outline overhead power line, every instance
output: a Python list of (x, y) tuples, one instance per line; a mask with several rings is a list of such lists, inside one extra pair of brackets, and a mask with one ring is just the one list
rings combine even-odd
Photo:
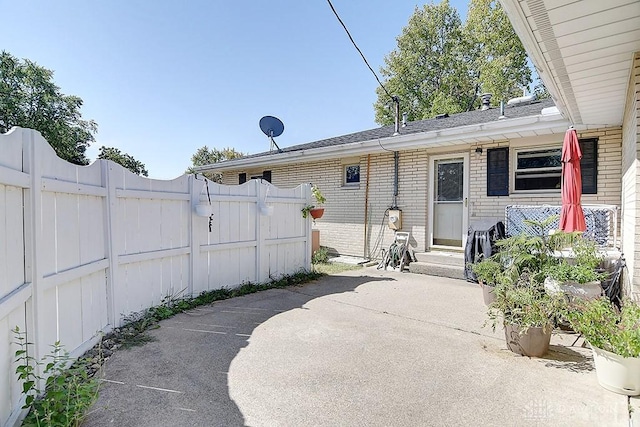
[(374, 76), (380, 86), (384, 91), (394, 102), (398, 102), (397, 97), (390, 94), (368, 62), (366, 58), (363, 53), (357, 45), (346, 26), (338, 14), (331, 1), (332, 0), (327, 0), (330, 7), (337, 19), (344, 29), (350, 40), (353, 45), (358, 52), (369, 69)]

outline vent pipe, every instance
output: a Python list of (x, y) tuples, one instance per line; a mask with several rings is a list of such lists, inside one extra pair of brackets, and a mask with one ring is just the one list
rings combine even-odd
[(393, 96), (393, 100), (395, 109), (395, 127), (394, 136), (399, 135), (400, 123), (400, 106), (399, 99), (397, 96)]
[(486, 110), (490, 109), (490, 103), (492, 95), (491, 93), (485, 93), (481, 95), (481, 101), (482, 103), (481, 110)]

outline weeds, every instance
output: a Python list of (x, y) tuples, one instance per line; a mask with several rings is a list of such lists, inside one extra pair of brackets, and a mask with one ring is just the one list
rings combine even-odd
[[(29, 354), (31, 343), (27, 342), (26, 334), (17, 327), (13, 330), (18, 348), (15, 354), (17, 364), (16, 373), (26, 396), (24, 409), (32, 408), (23, 422), (23, 426), (79, 426), (86, 412), (97, 398), (99, 382), (94, 376), (107, 356), (115, 349), (142, 345), (154, 339), (146, 331), (158, 327), (158, 322), (190, 309), (217, 301), (254, 293), (265, 290), (299, 285), (317, 279), (325, 274), (315, 271), (302, 271), (264, 284), (246, 283), (237, 288), (223, 288), (204, 292), (195, 297), (182, 297), (183, 291), (164, 297), (160, 305), (148, 309), (125, 317), (124, 325), (104, 336), (96, 348), (89, 350), (86, 354), (96, 357), (81, 358), (72, 363), (72, 359), (59, 342), (54, 344), (50, 353), (40, 361)], [(39, 388), (44, 380), (44, 390)], [(41, 377), (38, 371), (43, 367)], [(101, 345), (105, 346), (103, 355)]]
[[(97, 398), (98, 388), (98, 381), (90, 376), (88, 367), (91, 362), (86, 359), (79, 359), (73, 363), (67, 351), (65, 351), (59, 341), (52, 345), (51, 352), (41, 360), (37, 360), (29, 354), (29, 344), (26, 339), (26, 334), (16, 327), (13, 331), (19, 349), (15, 354), (17, 365), (16, 373), (22, 382), (23, 392), (26, 396), (24, 409), (31, 408), (22, 425), (27, 426), (76, 426), (80, 424), (86, 411)], [(44, 390), (38, 387), (44, 380)], [(42, 376), (37, 372), (43, 365)]]
[(302, 271), (295, 274), (272, 280), (268, 283), (256, 284), (248, 282), (236, 288), (222, 288), (203, 292), (195, 297), (182, 297), (184, 290), (172, 295), (165, 296), (159, 305), (131, 315), (125, 318), (125, 324), (107, 336), (111, 340), (119, 347), (127, 348), (135, 346), (143, 345), (147, 342), (153, 341), (153, 337), (146, 333), (150, 330), (156, 328), (158, 322), (196, 307), (209, 304), (213, 302), (250, 294), (270, 289), (299, 285), (317, 279), (325, 274), (317, 271)]

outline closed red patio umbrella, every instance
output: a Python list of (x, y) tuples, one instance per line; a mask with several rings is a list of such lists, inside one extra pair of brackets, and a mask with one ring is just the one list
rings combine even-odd
[(572, 127), (566, 131), (563, 144), (561, 157), (562, 165), (561, 193), (562, 197), (562, 204), (559, 228), (565, 232), (582, 231), (586, 231), (586, 225), (583, 210), (581, 205), (582, 185), (580, 160), (583, 155), (579, 146), (577, 134), (575, 129)]

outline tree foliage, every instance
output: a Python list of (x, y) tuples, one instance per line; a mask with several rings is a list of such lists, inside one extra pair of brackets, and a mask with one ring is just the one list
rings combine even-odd
[(508, 18), (497, 0), (469, 0), (468, 18), (463, 28), (464, 38), (469, 50), (469, 57), (472, 69), (477, 73), (477, 78), (481, 91), (492, 94), (494, 103), (498, 103), (503, 100), (522, 95), (522, 88), (526, 87), (531, 81), (531, 71), (527, 64), (527, 55), (518, 36), (516, 35)]
[(29, 60), (20, 60), (3, 50), (0, 54), (0, 132), (5, 133), (14, 125), (38, 130), (54, 149), (59, 157), (76, 164), (85, 165), (89, 163), (85, 153), (88, 146), (95, 140), (94, 135), (97, 131), (97, 124), (92, 120), (84, 120), (80, 112), (83, 102), (80, 97), (69, 95), (64, 95), (53, 80), (53, 72)]
[[(494, 94), (493, 103), (510, 98), (530, 82), (531, 72), (527, 65), (526, 53), (497, 0), (470, 0), (467, 21), (463, 24), (456, 9), (445, 0), (438, 4), (427, 4), (420, 8), (416, 8), (407, 25), (397, 39), (397, 48), (385, 56), (385, 64), (381, 69), (385, 86), (391, 94), (399, 96), (402, 112), (407, 112), (409, 120), (420, 120), (444, 113), (450, 114), (470, 110), (479, 104), (478, 93), (487, 92)], [(376, 88), (378, 99), (374, 105), (376, 122), (390, 125), (395, 120), (393, 107), (390, 98), (382, 88)]]
[(104, 159), (113, 161), (121, 165), (137, 175), (148, 176), (148, 172), (145, 165), (141, 162), (137, 160), (132, 156), (126, 153), (122, 153), (118, 148), (101, 146), (99, 152), (98, 159)]
[[(192, 167), (187, 169), (186, 173), (195, 173), (194, 167), (207, 165), (237, 158), (243, 157), (245, 154), (229, 147), (221, 149), (211, 148), (205, 145), (197, 150), (195, 154), (191, 157)], [(222, 181), (222, 174), (211, 172), (205, 172), (204, 175), (210, 180), (221, 183)]]

